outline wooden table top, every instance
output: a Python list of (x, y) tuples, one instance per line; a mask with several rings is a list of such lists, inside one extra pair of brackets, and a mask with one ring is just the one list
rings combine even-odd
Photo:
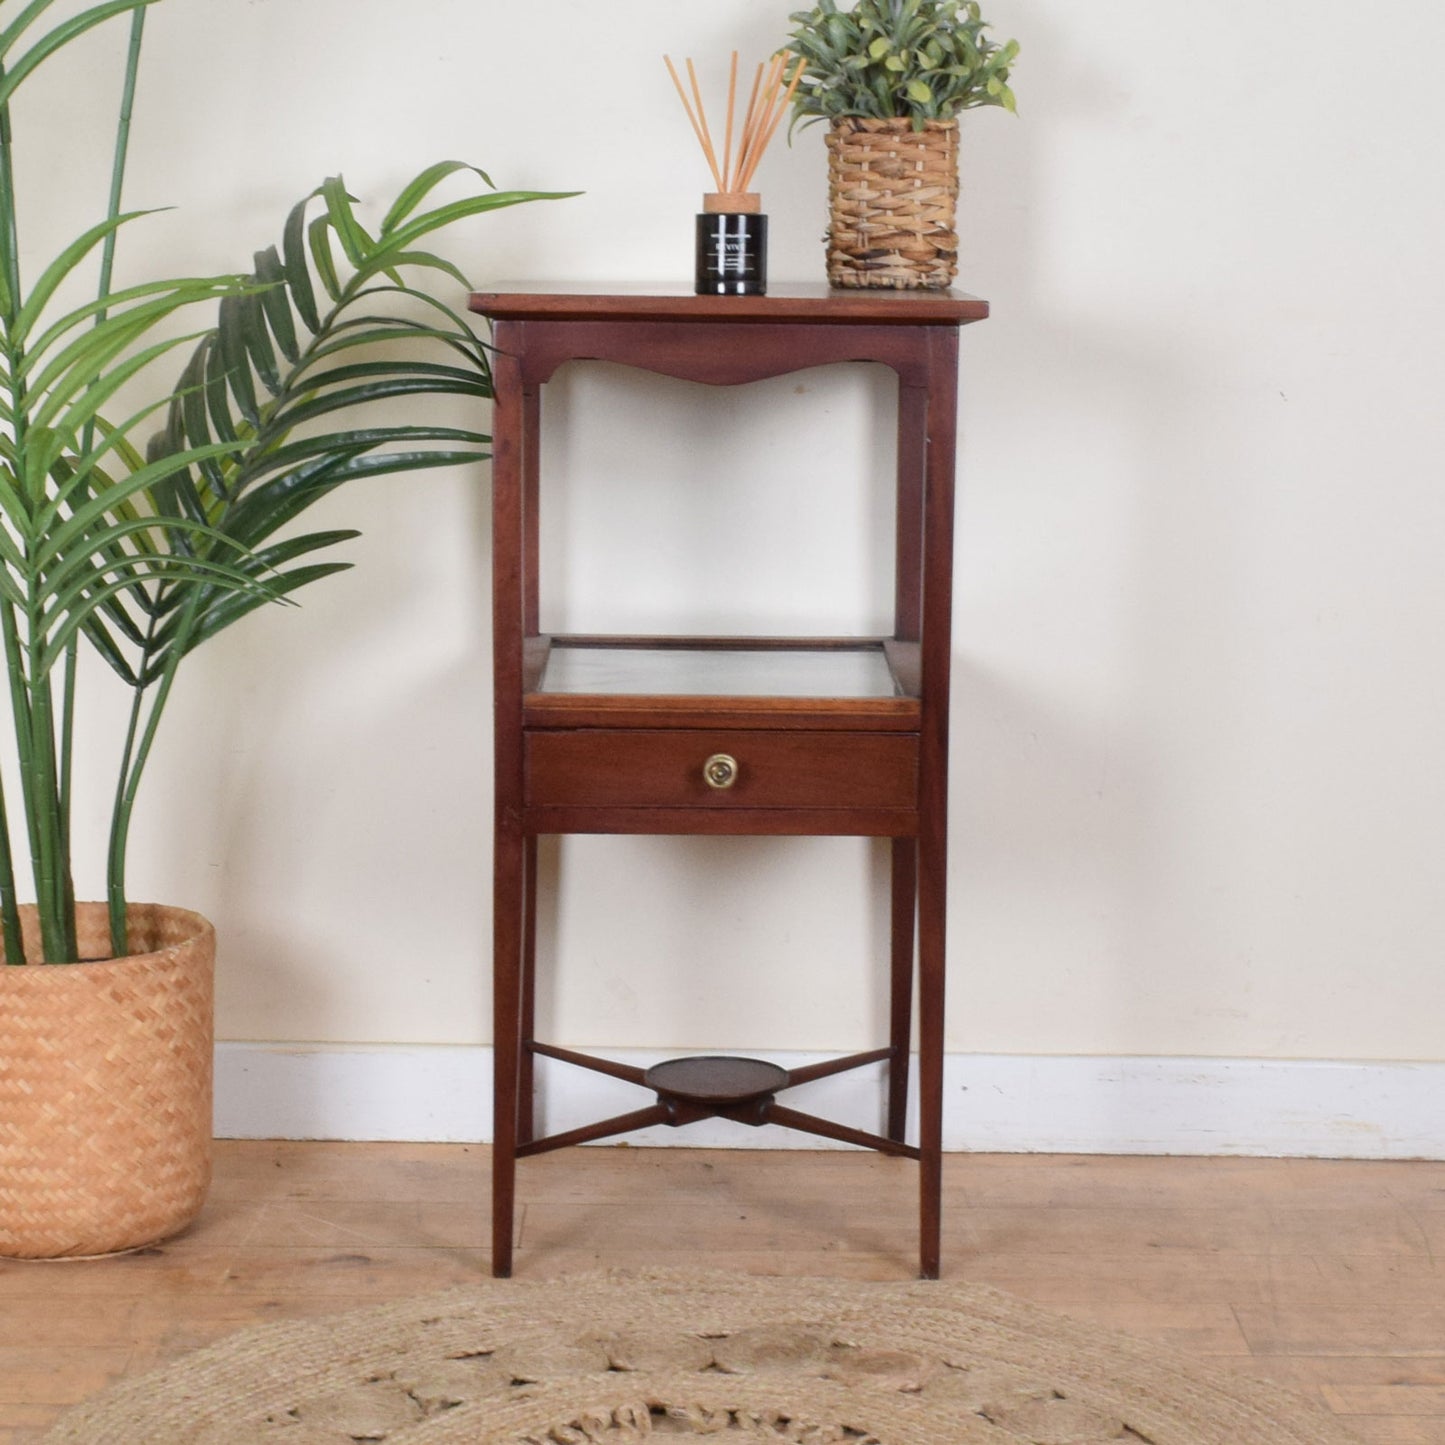
[(762, 296), (696, 295), (682, 284), (537, 282), (501, 282), (471, 295), (470, 309), (494, 319), (545, 320), (620, 320), (869, 323), (888, 325), (960, 325), (988, 317), (989, 302), (959, 291), (833, 289), (822, 283), (776, 283)]

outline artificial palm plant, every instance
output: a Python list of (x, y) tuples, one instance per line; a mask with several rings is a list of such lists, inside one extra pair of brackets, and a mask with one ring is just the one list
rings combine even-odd
[[(255, 608), (350, 565), (318, 556), (356, 533), (335, 529), (298, 533), (290, 524), (335, 487), (358, 477), (472, 462), (485, 456), (490, 437), (470, 427), (372, 423), (368, 411), (400, 397), (458, 395), (480, 402), (491, 390), (486, 350), (462, 316), (411, 280), (420, 271), (465, 286), (458, 268), (422, 245), (433, 233), (467, 216), (541, 197), (540, 193), (494, 191), (484, 173), (457, 162), (433, 164), (403, 189), (373, 234), (363, 225), (340, 177), (329, 179), (290, 210), (278, 243), (256, 252), (250, 274), (155, 280), (113, 289), (110, 265), (117, 236), (140, 219), (120, 208), (131, 104), (148, 0), (101, 0), (54, 19), (53, 0), (0, 0), (0, 617), (16, 760), (0, 798), (0, 937), (8, 965), (24, 962), (17, 862), (28, 853), (43, 961), (62, 964), (79, 958), (70, 841), (77, 647), (91, 646), (131, 694), (129, 725), (120, 745), (106, 877), (112, 954), (127, 953), (126, 846), (138, 787), (181, 662), (194, 648)], [(35, 72), (91, 29), (128, 13), (131, 27), (108, 213), (43, 267), (22, 250), (10, 100)], [(55, 299), (100, 257), (100, 283), (93, 300), (61, 311)], [(434, 188), (457, 172), (471, 172), (489, 189), (437, 205)], [(175, 316), (208, 303), (220, 307), (213, 326), (177, 336)], [(168, 359), (179, 380), (140, 400), (137, 393)]]

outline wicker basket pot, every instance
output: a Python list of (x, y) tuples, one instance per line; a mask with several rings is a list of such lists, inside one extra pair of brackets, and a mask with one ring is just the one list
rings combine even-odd
[[(110, 960), (106, 906), (92, 903), (77, 907), (80, 954), (100, 961), (63, 965), (0, 966), (0, 1257), (53, 1258), (113, 1253), (151, 1244), (180, 1230), (200, 1212), (211, 1172), (214, 930), (203, 917), (182, 909), (132, 904), (127, 913), (134, 956)], [(39, 956), (35, 909), (22, 908), (27, 957)]]
[(956, 203), (958, 195), (957, 120), (930, 121), (917, 133), (908, 118), (877, 119), (846, 117), (832, 120), (828, 136), (830, 225), (827, 241), (827, 272), (831, 286), (903, 289), (946, 289), (957, 271)]

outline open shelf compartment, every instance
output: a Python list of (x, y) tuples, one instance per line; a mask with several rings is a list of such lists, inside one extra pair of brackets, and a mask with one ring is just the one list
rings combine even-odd
[(918, 725), (918, 644), (889, 638), (763, 638), (540, 636), (527, 640), (523, 714), (529, 727), (577, 727), (606, 722), (613, 725), (687, 726), (724, 722), (734, 726), (829, 726), (908, 730)]

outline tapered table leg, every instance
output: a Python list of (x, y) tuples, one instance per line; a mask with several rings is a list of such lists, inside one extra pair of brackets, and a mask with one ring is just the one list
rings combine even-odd
[(922, 682), (919, 782), (918, 901), (920, 1156), (920, 1276), (937, 1279), (940, 1266), (941, 1154), (942, 1141), (947, 860), (948, 774), (952, 587), (958, 331), (939, 329), (931, 331), (924, 476)]
[(890, 1046), (893, 1051), (888, 1073), (888, 1138), (901, 1143), (905, 1140), (910, 1055), (914, 960), (914, 926), (917, 886), (917, 842), (911, 838), (898, 838), (892, 844), (891, 893), (891, 947)]
[(520, 1032), (518, 1067), (518, 1142), (523, 1145), (535, 1139), (535, 1061), (530, 1046), (535, 1037), (535, 1020), (538, 838), (529, 834), (523, 844), (523, 901), (520, 996), (519, 1000)]
[(495, 842), (494, 877), (494, 1138), (492, 1160), (492, 1275), (503, 1278), (511, 1275), (514, 1222), (516, 1151), (518, 1142), (518, 1095), (521, 1023), (523, 844), (519, 833), (499, 830)]
[(527, 443), (518, 353), (520, 340), (515, 323), (500, 323), (494, 328), (493, 495), (494, 790), (493, 994), (494, 1102), (492, 1273), (501, 1278), (511, 1274), (518, 1123), (525, 919), (525, 846), (521, 819), (523, 787), (521, 720), (523, 625), (526, 607), (524, 493)]
[(942, 1081), (944, 1038), (944, 875), (947, 861), (939, 839), (937, 845), (921, 844), (919, 867), (919, 1132), (920, 1166), (920, 1278), (939, 1278), (941, 1246)]

